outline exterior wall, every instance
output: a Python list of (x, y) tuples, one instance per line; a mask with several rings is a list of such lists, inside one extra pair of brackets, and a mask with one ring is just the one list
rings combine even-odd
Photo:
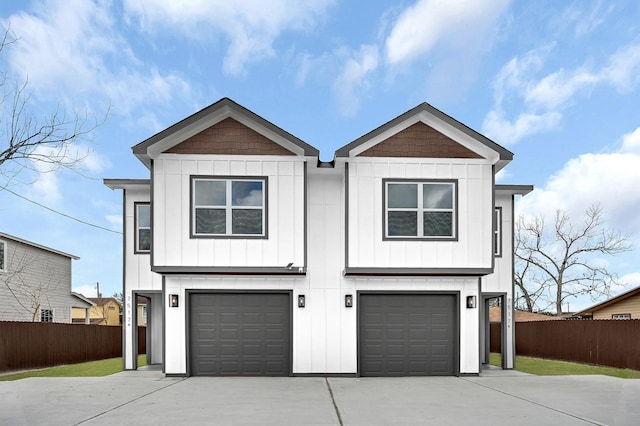
[[(304, 266), (304, 158), (288, 156), (217, 156), (162, 154), (154, 163), (153, 172), (154, 186), (153, 228), (154, 266), (183, 266), (262, 267), (284, 266), (292, 262), (296, 266)], [(190, 238), (191, 209), (190, 204), (190, 177), (195, 175), (214, 176), (266, 176), (268, 180), (267, 206), (268, 222), (268, 239), (198, 238)]]
[(40, 321), (40, 309), (53, 309), (54, 313), (53, 321), (61, 323), (71, 323), (71, 313), (74, 299), (71, 295), (71, 258), (10, 239), (0, 237), (6, 244), (6, 267), (4, 272), (0, 272), (0, 296), (3, 301), (3, 306), (0, 310), (0, 321)]
[[(459, 294), (459, 373), (479, 373), (478, 343), (479, 316), (477, 310), (464, 307), (467, 295), (479, 297), (479, 278), (383, 278), (369, 277), (349, 278), (342, 275), (344, 264), (344, 179), (342, 171), (331, 170), (311, 171), (308, 180), (308, 220), (309, 262), (306, 277), (166, 276), (163, 306), (169, 306), (168, 294), (178, 294), (180, 303), (178, 308), (165, 308), (165, 374), (187, 375), (188, 317), (187, 290), (289, 290), (293, 292), (292, 304), (293, 344), (293, 374), (318, 373), (353, 374), (357, 372), (357, 291), (393, 291), (454, 292)], [(346, 293), (354, 295), (354, 308), (347, 308), (343, 305)], [(297, 296), (303, 294), (306, 299), (306, 308), (297, 308)]]
[[(412, 161), (405, 159), (377, 158), (358, 158), (349, 160), (349, 254), (349, 267), (452, 268), (491, 268), (493, 255), (492, 248), (492, 217), (493, 213), (492, 196), (493, 187), (492, 166), (486, 160), (468, 159), (416, 159)], [(457, 215), (458, 241), (383, 241), (383, 178), (450, 179), (458, 179), (458, 196)]]
[(593, 319), (612, 319), (612, 314), (631, 314), (631, 319), (640, 319), (640, 295), (637, 295), (621, 301), (593, 312)]
[[(514, 209), (512, 194), (496, 191), (495, 198), (495, 207), (500, 207), (502, 220), (501, 227), (501, 256), (495, 258), (494, 273), (482, 278), (482, 293), (501, 293), (506, 295), (504, 300), (506, 316), (504, 324), (506, 341), (506, 348), (513, 349), (515, 340), (515, 328), (513, 286), (513, 233), (514, 225), (513, 221)], [(507, 357), (505, 364), (507, 368), (513, 368), (515, 360), (515, 350), (508, 350), (506, 355)]]

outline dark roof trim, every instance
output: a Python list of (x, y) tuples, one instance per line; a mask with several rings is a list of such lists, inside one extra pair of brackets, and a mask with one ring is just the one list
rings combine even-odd
[(134, 186), (150, 186), (150, 179), (103, 179), (103, 184), (113, 190), (118, 189), (123, 189), (128, 188)]
[(369, 268), (365, 267), (347, 267), (344, 271), (344, 276), (445, 276), (449, 277), (454, 276), (484, 276), (493, 273), (493, 268), (385, 268), (373, 267)]
[(297, 146), (303, 149), (305, 156), (318, 156), (320, 151), (298, 138), (230, 99), (225, 97), (211, 105), (174, 124), (166, 129), (156, 134), (132, 147), (133, 153), (138, 156), (147, 154), (147, 149), (154, 144), (170, 136), (179, 131), (188, 127), (214, 113), (226, 107), (240, 115), (246, 117), (273, 132)]
[(49, 247), (19, 238), (6, 233), (0, 232), (0, 239), (6, 239), (11, 240), (36, 248), (69, 258), (75, 260), (81, 259), (80, 257), (60, 251)]
[(592, 313), (599, 310), (634, 296), (640, 294), (640, 286), (626, 292), (590, 307), (574, 314), (574, 316), (577, 316)]
[(533, 185), (495, 185), (495, 190), (498, 191), (507, 192), (524, 196), (525, 195), (533, 191), (534, 187)]
[(498, 153), (500, 160), (504, 160), (509, 161), (513, 159), (513, 153), (486, 137), (425, 102), (424, 102), (368, 133), (339, 149), (335, 153), (336, 157), (348, 157), (350, 152), (355, 148), (383, 133), (389, 129), (423, 112), (426, 112), (437, 118), (481, 143)]
[(306, 267), (302, 267), (294, 266), (288, 269), (287, 267), (213, 267), (191, 266), (154, 266), (150, 269), (154, 272), (167, 275), (197, 275), (201, 274), (214, 275), (273, 275), (296, 276), (306, 276)]

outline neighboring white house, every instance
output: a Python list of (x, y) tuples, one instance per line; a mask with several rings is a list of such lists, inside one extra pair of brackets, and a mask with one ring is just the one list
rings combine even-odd
[(0, 296), (3, 302), (0, 306), (0, 321), (19, 321), (72, 323), (71, 314), (72, 308), (81, 308), (86, 310), (93, 304), (81, 296), (71, 291), (71, 282), (72, 260), (78, 260), (77, 256), (69, 254), (0, 232)]
[(136, 369), (136, 297), (147, 297), (148, 362), (161, 364), (166, 375), (358, 375), (362, 376), (451, 375), (478, 374), (488, 352), (488, 300), (499, 298), (503, 307), (503, 368), (514, 367), (512, 249), (514, 195), (531, 192), (532, 186), (495, 185), (495, 174), (513, 159), (512, 153), (424, 102), (338, 150), (332, 162), (320, 162), (318, 150), (226, 97), (133, 147), (133, 152), (150, 171), (150, 179), (105, 179), (106, 186), (124, 191), (124, 360), (126, 369)]

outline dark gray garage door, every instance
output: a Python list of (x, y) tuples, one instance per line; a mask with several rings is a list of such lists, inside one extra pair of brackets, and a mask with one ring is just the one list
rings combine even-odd
[(361, 294), (359, 298), (359, 367), (361, 376), (402, 376), (425, 375), (456, 375), (456, 312), (455, 305), (456, 299), (454, 295), (412, 294)]
[(191, 294), (189, 307), (190, 313), (190, 369), (192, 375), (247, 375), (288, 376), (290, 372), (290, 353), (291, 349), (290, 324), (291, 303), (289, 293), (208, 293), (204, 294)]

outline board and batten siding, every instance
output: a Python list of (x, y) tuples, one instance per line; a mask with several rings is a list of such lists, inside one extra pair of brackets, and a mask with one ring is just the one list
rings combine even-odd
[[(153, 248), (155, 266), (169, 266), (262, 267), (285, 266), (290, 263), (299, 266), (304, 266), (304, 159), (300, 157), (284, 156), (225, 156), (162, 154), (154, 163), (152, 172), (154, 178), (153, 193), (153, 225), (154, 229)], [(190, 192), (191, 176), (231, 176), (268, 177), (267, 206), (268, 238), (190, 238), (191, 205)]]
[[(493, 213), (492, 196), (493, 187), (492, 166), (488, 161), (475, 159), (413, 159), (367, 158), (354, 158), (349, 161), (349, 208), (348, 255), (350, 267), (458, 268), (490, 268), (492, 264), (492, 217)], [(458, 183), (457, 226), (457, 241), (383, 241), (383, 179), (456, 179)]]

